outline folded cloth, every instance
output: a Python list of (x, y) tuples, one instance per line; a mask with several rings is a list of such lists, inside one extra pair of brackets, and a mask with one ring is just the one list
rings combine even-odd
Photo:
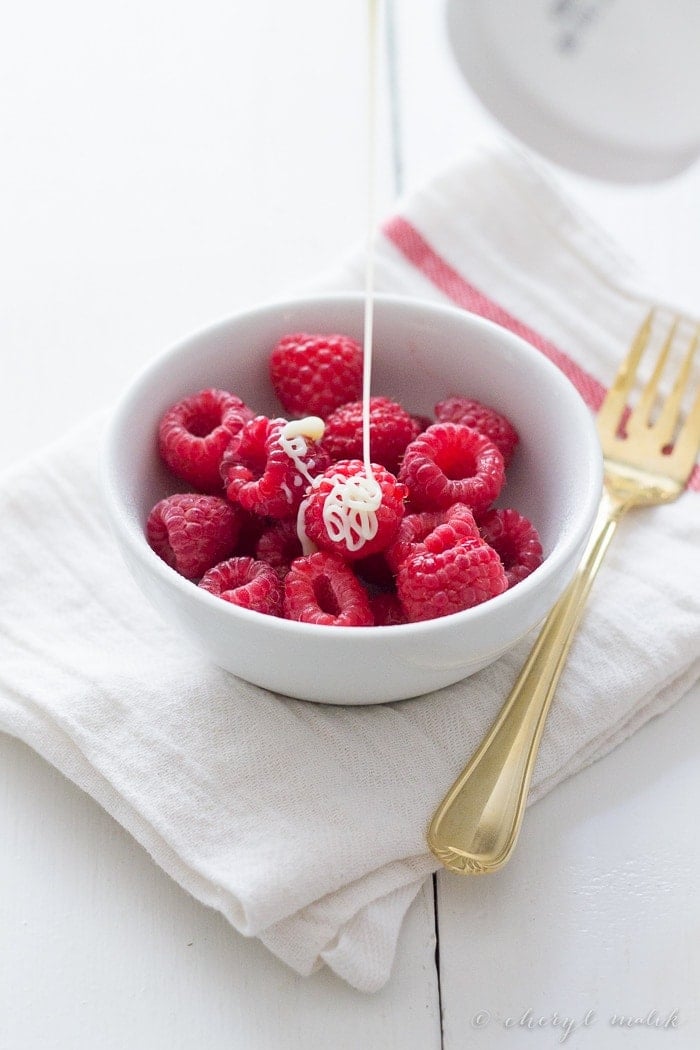
[[(256, 936), (295, 970), (307, 975), (324, 963), (359, 990), (376, 990), (388, 979), (404, 912), (436, 864), (426, 850), (425, 831), (433, 809), (492, 721), (527, 654), (529, 640), (474, 677), (424, 698), (366, 708), (325, 706), (291, 700), (247, 684), (210, 665), (152, 611), (128, 575), (111, 539), (100, 496), (97, 455), (102, 419), (88, 421), (50, 448), (0, 478), (0, 727), (24, 740), (94, 798), (144, 845), (159, 865), (197, 899), (219, 910), (241, 934)], [(377, 289), (451, 302), (512, 328), (559, 363), (594, 410), (647, 306), (648, 297), (618, 257), (526, 158), (511, 152), (472, 156), (404, 202), (378, 238)], [(697, 525), (700, 500), (697, 471), (690, 488), (673, 506), (638, 512), (624, 521), (596, 585), (562, 679), (542, 743), (530, 798), (537, 799), (673, 703), (700, 675)], [(316, 287), (362, 288), (365, 260), (359, 251)]]

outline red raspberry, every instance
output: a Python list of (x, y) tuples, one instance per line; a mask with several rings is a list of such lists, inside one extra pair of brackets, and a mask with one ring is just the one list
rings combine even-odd
[(295, 560), (285, 578), (284, 587), (284, 613), (287, 618), (308, 623), (336, 626), (372, 626), (373, 620), (368, 595), (347, 564), (337, 555), (319, 550), (313, 554)]
[[(418, 423), (397, 403), (385, 397), (370, 397), (370, 453), (372, 462), (380, 463), (393, 473), (397, 473), (400, 461), (406, 447), (420, 431)], [(363, 401), (345, 403), (328, 416), (322, 444), (329, 453), (332, 460), (363, 458)]]
[[(324, 517), (324, 511), (333, 505), (334, 495), (339, 492), (338, 479), (366, 478), (364, 464), (358, 460), (341, 460), (327, 469), (324, 474), (315, 480), (302, 510), (304, 530), (309, 539), (319, 548), (335, 552), (347, 560), (363, 559), (386, 548), (393, 540), (404, 513), (403, 502), (407, 488), (380, 464), (372, 464), (373, 477), (381, 490), (381, 501), (376, 512), (377, 531), (373, 537), (363, 542), (358, 527), (358, 518), (362, 517), (363, 502), (354, 499), (333, 516), (330, 535)], [(350, 535), (344, 536), (341, 529), (346, 520)], [(347, 519), (341, 521), (344, 508), (348, 513)]]
[(464, 503), (476, 513), (484, 511), (497, 498), (504, 481), (504, 465), (502, 455), (492, 441), (477, 431), (459, 424), (449, 423), (436, 423), (419, 436), (407, 447), (398, 478), (408, 486), (412, 505), (419, 509), (441, 509), (457, 502)]
[(437, 421), (458, 423), (477, 430), (491, 440), (500, 450), (506, 467), (509, 463), (519, 441), (518, 433), (507, 418), (492, 408), (472, 399), (454, 396), (438, 403), (435, 407)]
[(479, 538), (480, 534), (471, 510), (463, 504), (457, 503), (443, 511), (428, 511), (406, 514), (399, 527), (395, 540), (385, 553), (387, 561), (395, 573), (406, 558), (415, 553), (419, 544), (425, 542), (429, 549), (436, 553), (436, 545), (441, 544), (443, 549), (459, 540), (471, 538)]
[(158, 430), (158, 447), (162, 459), (174, 474), (194, 487), (207, 492), (220, 493), (222, 486), (219, 468), (223, 454), (231, 439), (238, 431), (245, 421), (253, 417), (253, 412), (236, 396), (226, 391), (208, 388), (188, 397), (171, 406), (161, 419)]
[(348, 336), (340, 334), (322, 334), (294, 333), (283, 337), (272, 350), (270, 361), (270, 375), (273, 387), (285, 411), (296, 416), (314, 415), (324, 417), (345, 402), (358, 399), (362, 393), (363, 355), (360, 345)]
[(200, 577), (217, 563), (231, 555), (235, 549), (240, 527), (239, 513), (225, 500), (217, 496), (188, 493), (172, 495), (161, 500), (152, 509), (146, 522), (146, 534), (149, 545), (165, 562), (183, 576), (193, 580)]
[(282, 615), (283, 597), (282, 585), (278, 575), (271, 566), (249, 557), (233, 557), (212, 567), (200, 580), (199, 585), (210, 593), (238, 606), (274, 616)]
[(376, 626), (391, 626), (408, 623), (405, 611), (396, 593), (382, 593), (370, 598), (370, 605)]
[[(228, 498), (233, 502), (238, 502), (245, 509), (260, 515), (278, 519), (290, 518), (295, 515), (308, 487), (308, 479), (280, 444), (281, 433), (287, 421), (281, 418), (269, 419), (264, 416), (257, 416), (245, 424), (231, 442), (223, 457), (221, 471)], [(306, 438), (306, 451), (299, 459), (308, 475), (314, 476), (322, 472), (328, 464), (329, 458), (320, 445)]]
[(295, 518), (274, 523), (262, 532), (256, 546), (256, 556), (259, 560), (268, 564), (276, 570), (282, 576), (287, 572), (292, 562), (303, 554), (301, 543), (298, 536)]
[(530, 521), (514, 509), (495, 509), (488, 512), (479, 521), (479, 530), (484, 540), (496, 550), (504, 566), (509, 587), (524, 579), (542, 563), (543, 552), (538, 533)]
[(409, 622), (437, 618), (475, 606), (508, 589), (506, 575), (497, 553), (482, 540), (467, 539), (434, 554), (424, 547), (407, 558), (397, 573), (397, 591)]

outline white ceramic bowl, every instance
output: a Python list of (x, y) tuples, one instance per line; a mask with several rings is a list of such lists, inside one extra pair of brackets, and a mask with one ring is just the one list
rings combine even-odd
[(256, 307), (196, 335), (158, 357), (125, 392), (110, 422), (104, 456), (104, 484), (110, 519), (126, 563), (143, 591), (164, 617), (202, 648), (213, 662), (245, 680), (296, 698), (336, 704), (370, 704), (412, 697), (454, 683), (494, 661), (542, 620), (572, 577), (593, 523), (602, 485), (601, 453), (591, 416), (572, 384), (539, 352), (504, 329), (459, 309), (397, 297), (376, 296), (372, 391), (395, 398), (416, 414), (432, 414), (435, 402), (455, 393), (477, 398), (507, 414), (520, 433), (521, 443), (507, 473), (507, 484), (498, 504), (513, 506), (529, 517), (539, 530), (545, 554), (543, 564), (519, 585), (475, 608), (435, 620), (391, 627), (341, 628), (291, 622), (239, 608), (205, 592), (176, 573), (151, 551), (143, 534), (149, 508), (176, 487), (158, 460), (156, 428), (162, 412), (177, 400), (209, 385), (232, 390), (260, 413), (281, 414), (268, 380), (268, 356), (279, 336), (294, 331), (342, 332), (362, 340), (364, 300), (361, 295), (340, 293)]

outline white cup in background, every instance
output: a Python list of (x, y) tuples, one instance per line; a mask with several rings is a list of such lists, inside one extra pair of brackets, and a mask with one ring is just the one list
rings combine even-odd
[(448, 33), (457, 62), (467, 82), (493, 116), (514, 136), (555, 162), (584, 174), (613, 181), (654, 181), (680, 173), (700, 155), (700, 0), (447, 0)]

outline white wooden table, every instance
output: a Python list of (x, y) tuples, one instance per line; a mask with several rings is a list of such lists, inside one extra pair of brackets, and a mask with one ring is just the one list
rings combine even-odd
[[(402, 931), (394, 974), (381, 993), (364, 997), (325, 972), (302, 980), (179, 889), (111, 818), (21, 743), (0, 736), (0, 1050), (315, 1048), (538, 1048), (561, 1046), (567, 1017), (580, 1026), (565, 1042), (584, 1048), (700, 1046), (700, 907), (696, 886), (700, 847), (696, 832), (700, 777), (700, 688), (673, 709), (529, 811), (519, 851), (499, 876), (473, 881), (443, 874), (425, 884)], [(0, 274), (0, 467), (18, 460), (97, 406), (108, 405), (142, 362), (183, 335), (250, 304), (295, 289), (364, 238), (365, 170), (362, 82), (366, 6), (357, 0), (229, 2), (91, 4), (87, 0), (37, 1), (6, 12), (0, 43)], [(379, 205), (388, 214), (398, 191), (413, 188), (459, 157), (475, 136), (497, 132), (462, 83), (447, 47), (442, 3), (398, 0), (392, 6), (392, 102)], [(631, 188), (603, 186), (556, 171), (554, 176), (650, 271), (660, 289), (682, 305), (700, 308), (700, 166), (666, 185)], [(663, 1022), (676, 1010), (679, 1024), (633, 1034), (610, 1022), (615, 1013)]]

